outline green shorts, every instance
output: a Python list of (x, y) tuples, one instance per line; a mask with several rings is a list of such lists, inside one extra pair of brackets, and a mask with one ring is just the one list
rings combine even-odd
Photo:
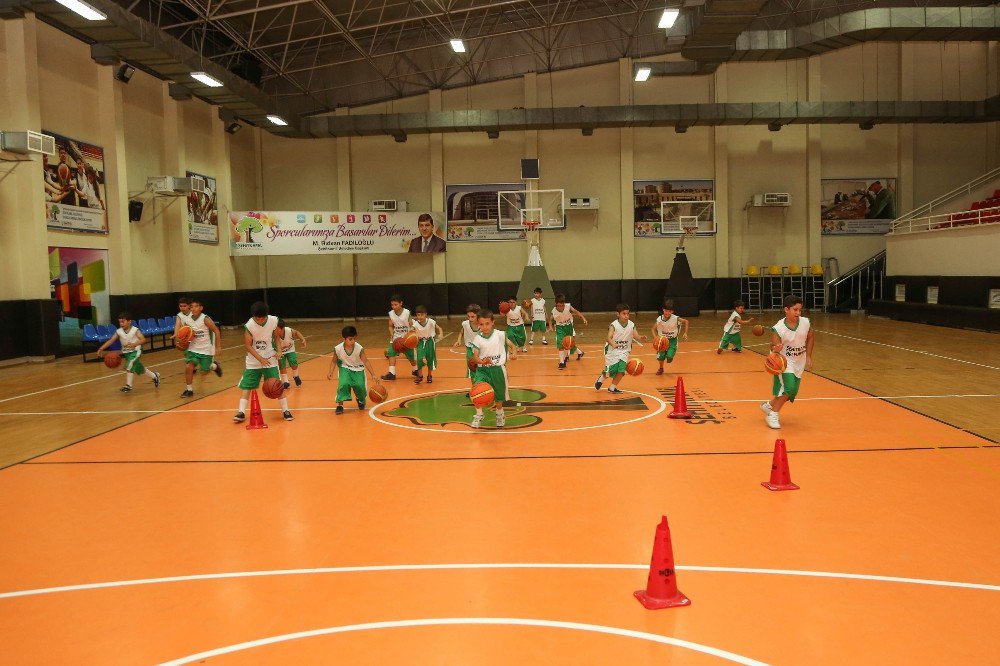
[(427, 366), (430, 372), (437, 368), (436, 355), (436, 344), (434, 338), (424, 338), (419, 341), (416, 351), (416, 358), (417, 368), (420, 369)]
[(664, 351), (657, 353), (657, 360), (662, 362), (666, 359), (668, 363), (672, 361), (676, 353), (678, 345), (678, 340), (675, 336), (674, 338), (669, 338), (668, 348)]
[(472, 359), (474, 351), (474, 347), (466, 347), (466, 352), (467, 378), (471, 379), (473, 376), (473, 370), (468, 367), (468, 362)]
[(339, 367), (338, 388), (335, 400), (339, 403), (350, 400), (352, 391), (359, 405), (359, 408), (364, 406), (367, 394), (366, 376), (364, 371), (357, 371)]
[(533, 320), (531, 323), (531, 332), (546, 332), (546, 322), (543, 320)]
[(145, 373), (145, 366), (140, 362), (141, 350), (137, 350), (123, 354), (121, 355), (124, 362), (125, 371), (141, 375)]
[[(555, 329), (556, 335), (556, 346), (560, 349), (562, 349), (562, 342), (564, 337), (569, 336), (575, 336), (575, 332), (573, 324), (566, 324), (564, 325), (556, 325)], [(573, 347), (569, 350), (571, 354), (578, 351), (575, 341)]]
[(186, 351), (184, 357), (185, 363), (193, 363), (196, 369), (206, 372), (210, 371), (213, 360), (212, 356), (190, 351)]
[(605, 367), (604, 374), (610, 377), (620, 374), (625, 374), (626, 372), (627, 361), (621, 360), (613, 364)]
[(474, 374), (473, 379), (473, 383), (483, 382), (487, 383), (493, 388), (496, 401), (507, 401), (510, 399), (507, 385), (507, 376), (505, 366), (494, 366), (478, 366)]
[(526, 340), (525, 330), (523, 324), (521, 325), (512, 325), (507, 327), (506, 332), (506, 336), (516, 347), (520, 348), (524, 347)]
[(730, 343), (732, 344), (735, 350), (741, 350), (742, 346), (741, 334), (738, 332), (734, 333), (724, 333), (724, 334), (720, 343), (719, 348), (726, 349)]
[(385, 358), (392, 358), (400, 355), (401, 354), (405, 356), (412, 364), (416, 364), (415, 354), (415, 350), (411, 349), (404, 349), (403, 353), (396, 352), (391, 343), (387, 347), (385, 353)]
[(780, 375), (774, 376), (772, 393), (776, 397), (783, 395), (788, 396), (790, 402), (794, 402), (798, 392), (801, 382), (801, 378), (797, 377), (792, 373), (784, 373)]
[(295, 369), (299, 364), (296, 352), (289, 352), (283, 354), (279, 361), (279, 368), (284, 369), (289, 365)]
[(275, 366), (260, 369), (252, 368), (246, 368), (237, 387), (244, 390), (257, 389), (263, 377), (268, 378), (280, 379), (279, 367)]

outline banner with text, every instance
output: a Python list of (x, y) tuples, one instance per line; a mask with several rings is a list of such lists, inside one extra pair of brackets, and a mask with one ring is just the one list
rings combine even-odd
[(419, 253), (445, 252), (447, 246), (441, 232), (444, 213), (433, 213), (253, 211), (239, 212), (233, 211), (228, 214), (231, 256), (271, 255)]

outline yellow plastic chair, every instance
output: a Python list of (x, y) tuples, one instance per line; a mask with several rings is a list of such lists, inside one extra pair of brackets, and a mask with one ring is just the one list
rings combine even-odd
[(746, 270), (746, 276), (759, 276), (760, 272), (759, 267), (755, 265), (749, 265)]
[(812, 264), (810, 267), (810, 274), (814, 276), (822, 276), (824, 273), (822, 266), (818, 264)]
[(770, 265), (767, 270), (768, 275), (773, 276), (778, 276), (782, 275), (782, 267), (777, 265)]
[(790, 264), (788, 267), (788, 271), (789, 275), (801, 275), (803, 271), (801, 266), (794, 264)]

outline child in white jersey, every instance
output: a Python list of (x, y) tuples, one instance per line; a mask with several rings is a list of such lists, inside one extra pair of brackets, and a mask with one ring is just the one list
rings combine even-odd
[(138, 327), (132, 326), (132, 315), (127, 312), (121, 312), (118, 317), (119, 327), (116, 331), (116, 336), (108, 339), (97, 350), (98, 356), (103, 358), (106, 349), (112, 345), (116, 339), (121, 341), (121, 357), (125, 364), (126, 384), (122, 387), (121, 392), (128, 393), (132, 390), (133, 379), (136, 374), (149, 377), (158, 389), (160, 382), (160, 375), (144, 367), (140, 360), (142, 353), (142, 345), (147, 341)]
[(610, 324), (605, 346), (605, 368), (595, 383), (595, 389), (600, 390), (605, 377), (612, 377), (612, 384), (608, 389), (608, 393), (621, 393), (617, 386), (625, 375), (633, 341), (646, 341), (646, 336), (638, 335), (634, 323), (630, 319), (630, 309), (628, 305), (623, 303), (616, 307), (618, 318)]
[(411, 331), (411, 315), (409, 310), (403, 307), (403, 298), (397, 294), (390, 296), (391, 311), (388, 313), (389, 323), (390, 340), (385, 352), (385, 356), (389, 362), (389, 368), (387, 374), (382, 376), (382, 379), (391, 381), (396, 379), (395, 369), (396, 357), (402, 353), (414, 368), (411, 373), (414, 377), (418, 375), (416, 368), (415, 354), (413, 349), (404, 349), (398, 352), (393, 343), (397, 340), (404, 338)]
[(334, 368), (338, 368), (338, 388), (336, 396), (337, 407), (335, 411), (336, 415), (342, 415), (344, 411), (343, 402), (351, 399), (352, 391), (355, 397), (359, 411), (364, 411), (366, 402), (367, 390), (365, 371), (369, 374), (374, 382), (379, 383), (362, 346), (356, 342), (358, 332), (354, 326), (347, 326), (342, 329), (343, 342), (336, 345), (327, 376), (328, 380), (332, 379)]
[[(262, 379), (272, 378), (280, 381), (279, 364), (281, 356), (280, 346), (281, 342), (278, 335), (278, 317), (269, 314), (267, 305), (262, 302), (254, 302), (251, 307), (251, 318), (245, 323), (244, 339), (247, 352), (245, 369), (238, 386), (242, 391), (237, 414), (232, 418), (236, 424), (244, 421), (251, 390), (258, 388)], [(283, 412), (283, 418), (287, 421), (294, 420), (283, 393), (279, 402)]]
[(531, 326), (531, 332), (529, 341), (529, 345), (533, 345), (535, 332), (541, 332), (542, 345), (548, 345), (547, 340), (546, 333), (549, 329), (550, 325), (548, 313), (545, 308), (546, 301), (542, 296), (542, 291), (540, 287), (536, 287), (533, 292), (534, 295), (530, 302)]
[(526, 344), (525, 327), (526, 319), (528, 315), (522, 307), (517, 302), (516, 298), (512, 297), (507, 300), (510, 309), (506, 314), (507, 322), (506, 337), (517, 347), (523, 352), (527, 352)]
[(186, 325), (190, 326), (194, 332), (194, 336), (185, 352), (185, 380), (186, 386), (180, 397), (185, 398), (194, 396), (193, 380), (196, 370), (204, 372), (214, 371), (217, 376), (222, 377), (222, 366), (214, 360), (215, 351), (221, 348), (221, 332), (212, 319), (203, 313), (203, 304), (199, 298), (190, 298), (189, 303), (189, 314), (184, 320)]
[(673, 300), (665, 300), (662, 306), (662, 315), (657, 318), (652, 328), (653, 337), (665, 337), (668, 341), (668, 346), (666, 350), (656, 353), (659, 366), (656, 374), (661, 376), (664, 372), (664, 359), (668, 364), (672, 363), (678, 347), (678, 328), (683, 324), (683, 340), (687, 341), (689, 323), (687, 319), (681, 318), (674, 314)]
[(190, 315), (190, 307), (191, 299), (185, 296), (181, 296), (178, 301), (178, 313), (175, 317), (174, 333), (170, 337), (170, 339), (176, 339), (178, 330), (183, 326), (191, 326)]
[(754, 318), (742, 319), (745, 306), (742, 300), (736, 300), (734, 303), (734, 310), (729, 317), (724, 327), (724, 333), (717, 350), (717, 354), (721, 354), (727, 348), (729, 344), (733, 344), (733, 351), (738, 353), (742, 351), (741, 326), (752, 322)]
[(780, 429), (779, 412), (787, 402), (793, 402), (798, 392), (804, 370), (811, 369), (814, 338), (809, 319), (801, 315), (803, 301), (800, 296), (791, 295), (785, 297), (783, 304), (785, 317), (771, 328), (772, 334), (771, 352), (780, 354), (785, 357), (787, 365), (785, 372), (773, 378), (772, 399), (762, 404), (761, 408), (765, 415), (766, 424), (773, 429)]
[(555, 306), (552, 310), (552, 318), (556, 335), (556, 344), (559, 349), (559, 356), (560, 360), (558, 369), (565, 369), (570, 354), (576, 353), (578, 362), (584, 356), (584, 352), (579, 350), (575, 342), (569, 350), (563, 349), (563, 339), (567, 336), (575, 337), (575, 330), (573, 320), (574, 315), (579, 316), (587, 326), (588, 322), (586, 317), (566, 302), (566, 297), (562, 294), (557, 294)]
[(471, 363), (474, 347), (472, 343), (474, 339), (479, 332), (479, 328), (477, 318), (480, 311), (480, 306), (476, 304), (468, 304), (466, 311), (468, 319), (462, 322), (459, 334), (453, 346), (457, 347), (464, 344), (466, 348), (467, 378), (472, 379), (473, 375), (473, 367)]
[[(473, 351), (471, 363), (477, 367), (472, 377), (473, 384), (483, 381), (492, 387), (494, 394), (493, 407), (495, 411), (497, 429), (505, 426), (504, 401), (509, 400), (508, 379), (506, 368), (507, 359), (515, 360), (517, 348), (507, 339), (505, 333), (494, 327), (494, 315), (489, 309), (483, 309), (476, 315), (480, 330), (473, 341)], [(484, 409), (477, 406), (471, 424), (471, 428), (479, 428), (484, 420)]]
[(417, 374), (414, 379), (414, 384), (420, 384), (423, 380), (421, 372), (423, 368), (427, 366), (427, 383), (433, 383), (432, 371), (437, 368), (436, 353), (436, 343), (442, 339), (443, 332), (434, 319), (429, 318), (426, 307), (421, 305), (415, 309), (416, 319), (411, 321), (412, 330), (418, 335), (418, 345), (416, 350), (417, 368)]
[(290, 388), (286, 368), (290, 367), (295, 385), (299, 388), (302, 383), (298, 373), (299, 362), (297, 356), (295, 338), (300, 341), (303, 349), (307, 349), (307, 341), (299, 331), (285, 325), (284, 320), (278, 319), (278, 333), (282, 354), (278, 364), (281, 372), (281, 378), (285, 389)]

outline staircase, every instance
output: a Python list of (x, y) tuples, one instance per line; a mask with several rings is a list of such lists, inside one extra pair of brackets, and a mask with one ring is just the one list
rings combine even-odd
[(883, 298), (883, 289), (886, 271), (886, 251), (883, 250), (854, 268), (842, 276), (830, 281), (827, 285), (828, 307), (827, 312), (846, 312), (864, 310), (870, 300)]

